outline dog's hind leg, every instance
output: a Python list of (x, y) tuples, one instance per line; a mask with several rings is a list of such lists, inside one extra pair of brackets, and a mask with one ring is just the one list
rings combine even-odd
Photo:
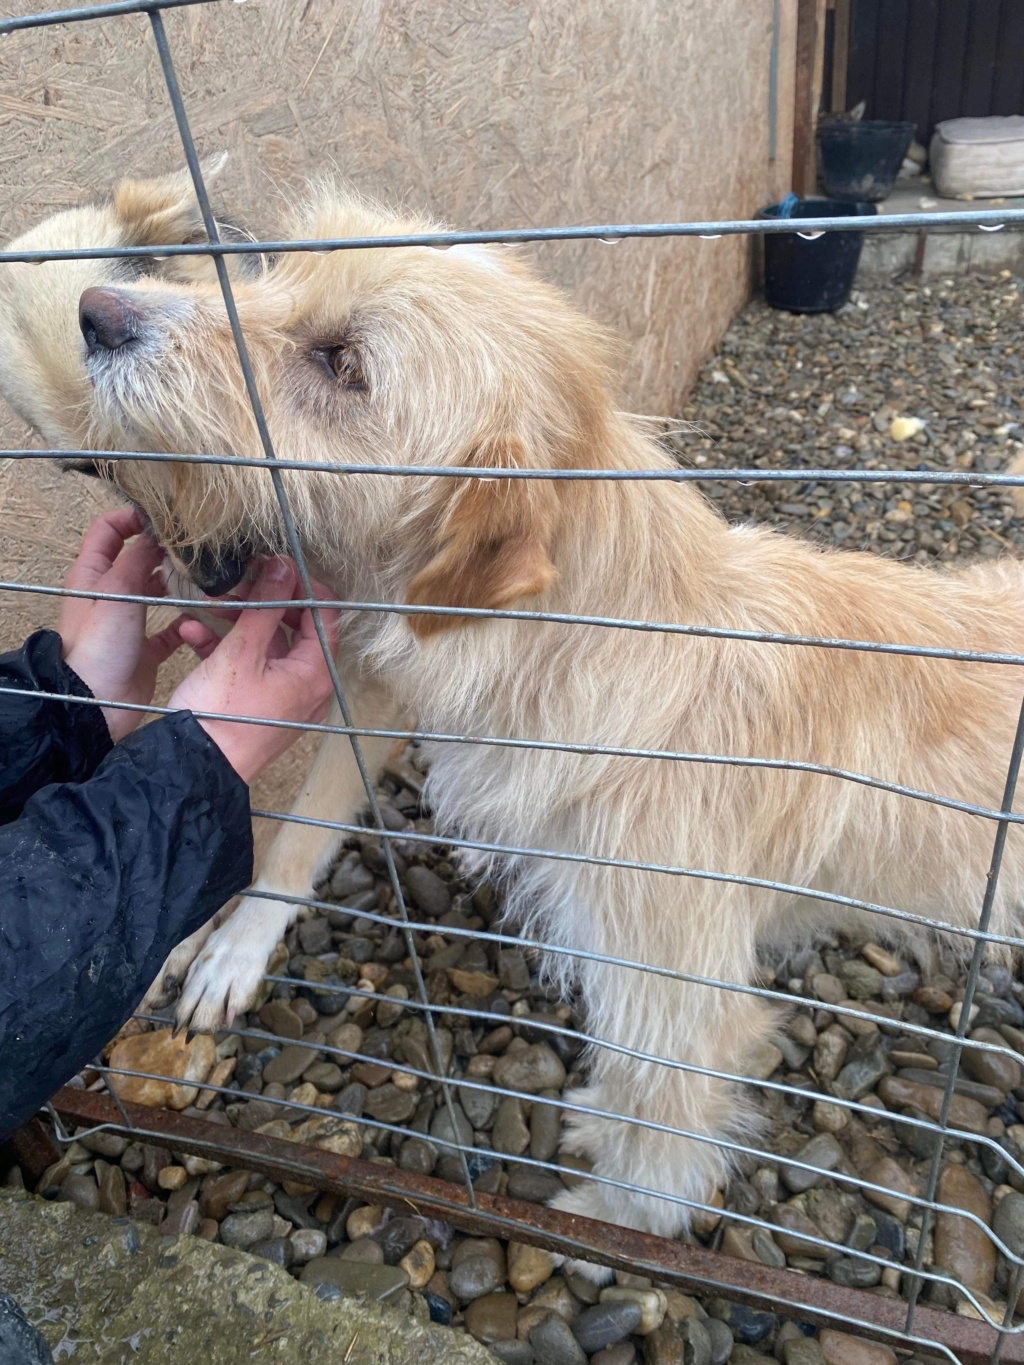
[[(327, 734), (324, 738), (309, 776), (291, 812), (299, 821), (285, 820), (271, 846), (256, 881), (227, 921), (212, 933), (190, 969), (177, 1008), (178, 1026), (211, 1032), (246, 1008), (257, 993), (272, 950), (294, 922), (299, 904), (273, 898), (280, 893), (300, 899), (311, 897), (314, 883), (326, 871), (345, 833), (317, 824), (301, 824), (302, 819), (350, 823), (365, 801), (365, 791), (348, 736)], [(364, 694), (353, 700), (353, 721), (359, 727), (386, 728), (394, 723), (396, 707), (380, 693)], [(385, 738), (362, 737), (359, 742), (371, 780), (377, 777), (393, 741)], [(333, 710), (331, 724), (340, 723)]]
[[(582, 1108), (623, 1116), (621, 1120), (580, 1112), (567, 1114), (563, 1150), (590, 1158), (597, 1180), (587, 1179), (553, 1200), (554, 1208), (671, 1238), (680, 1235), (728, 1177), (733, 1159), (720, 1142), (750, 1142), (758, 1128), (757, 1113), (738, 1087), (707, 1072), (742, 1075), (748, 1070), (752, 1047), (772, 1029), (773, 1012), (757, 997), (592, 960), (583, 964), (581, 982), (588, 1034), (632, 1051), (593, 1047), (590, 1084), (564, 1097)], [(719, 906), (699, 891), (687, 908), (661, 902), (659, 922), (644, 916), (643, 935), (631, 934), (632, 950), (620, 943), (617, 954), (706, 978), (744, 983), (751, 980), (754, 966), (753, 946), (744, 932), (744, 911), (727, 888)], [(610, 1272), (580, 1261), (575, 1267), (597, 1281), (609, 1278)], [(666, 1058), (668, 1064), (644, 1060), (635, 1054)]]

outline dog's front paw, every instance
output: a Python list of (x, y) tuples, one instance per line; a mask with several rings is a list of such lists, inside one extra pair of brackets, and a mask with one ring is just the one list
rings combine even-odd
[(257, 996), (271, 954), (278, 940), (278, 921), (262, 904), (244, 899), (229, 920), (212, 934), (189, 971), (176, 1010), (177, 1026), (191, 1031), (212, 1032), (232, 1022), (236, 1015), (247, 1009)]
[(175, 992), (184, 980), (189, 969), (210, 935), (210, 927), (204, 926), (172, 950), (139, 1006), (142, 1013), (158, 1011), (169, 1005), (174, 998)]

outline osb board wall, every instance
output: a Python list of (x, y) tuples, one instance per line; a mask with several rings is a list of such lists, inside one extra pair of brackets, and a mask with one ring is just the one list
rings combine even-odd
[[(365, 0), (227, 0), (167, 14), (165, 20), (197, 140), (204, 151), (226, 146), (234, 156), (217, 193), (261, 229), (278, 225), (278, 196), (291, 197), (307, 172), (335, 165), (363, 190), (418, 206), (459, 226), (503, 226), (716, 217), (755, 211), (769, 195), (768, 91), (773, 0)], [(148, 172), (180, 161), (147, 20), (132, 17), (21, 33), (5, 39), (0, 78), (0, 236), (104, 185), (124, 171)], [(669, 412), (746, 288), (745, 242), (674, 242), (544, 247), (544, 265), (588, 307), (623, 329), (636, 348), (628, 392), (647, 409)], [(786, 179), (789, 140), (780, 126), (781, 173)], [(44, 0), (17, 0), (4, 11), (29, 12)], [(779, 102), (784, 124), (792, 106), (784, 88)]]
[[(769, 77), (773, 0), (246, 0), (166, 12), (165, 23), (199, 150), (229, 149), (229, 167), (215, 186), (216, 203), (264, 233), (281, 232), (287, 206), (308, 174), (335, 167), (367, 193), (419, 207), (457, 226), (482, 227), (748, 216), (789, 183), (795, 0), (780, 0), (777, 160), (769, 161)], [(122, 174), (151, 174), (180, 165), (181, 156), (147, 18), (132, 16), (16, 33), (3, 39), (0, 57), (0, 241), (55, 210), (103, 191)], [(620, 329), (631, 343), (631, 362), (623, 376), (624, 400), (639, 412), (670, 414), (749, 289), (750, 244), (743, 238), (545, 245), (529, 249), (546, 272), (570, 289), (581, 305)], [(0, 569), (5, 577), (54, 581), (96, 499), (81, 481), (23, 465), (0, 472)], [(46, 614), (40, 598), (27, 611), (7, 600), (0, 621), (0, 646)], [(5, 15), (55, 7), (52, 0), (7, 0)], [(28, 436), (4, 415), (0, 438), (21, 445)]]

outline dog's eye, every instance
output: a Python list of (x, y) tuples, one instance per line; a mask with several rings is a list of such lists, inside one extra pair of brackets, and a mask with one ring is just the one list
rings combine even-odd
[(320, 348), (316, 353), (335, 379), (347, 387), (363, 391), (367, 388), (361, 357), (357, 349), (350, 345)]

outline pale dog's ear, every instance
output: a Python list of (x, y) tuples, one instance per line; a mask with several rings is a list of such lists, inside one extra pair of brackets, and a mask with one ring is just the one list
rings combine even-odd
[[(409, 583), (407, 604), (484, 609), (502, 609), (545, 592), (557, 574), (549, 556), (557, 509), (557, 494), (551, 483), (539, 480), (496, 479), (460, 481), (444, 480), (443, 498), (442, 509), (430, 532), (431, 558)], [(482, 467), (527, 467), (522, 446), (516, 437), (502, 437), (477, 445), (464, 463)], [(476, 617), (417, 615), (409, 617), (410, 630), (422, 641), (448, 630), (474, 624)]]
[[(149, 246), (179, 244), (192, 240), (205, 240), (200, 210), (188, 171), (184, 170), (155, 179), (122, 181), (114, 190), (114, 211), (131, 245)], [(227, 152), (222, 152), (201, 161), (201, 167), (205, 181), (212, 180), (220, 173), (227, 161)]]
[[(114, 213), (124, 232), (127, 244), (135, 246), (198, 244), (208, 240), (189, 172), (185, 170), (155, 179), (122, 181), (114, 191)], [(166, 258), (148, 267), (163, 277), (185, 282), (212, 281), (217, 277), (211, 258), (197, 255)], [(268, 265), (265, 257), (254, 253), (227, 257), (229, 270), (233, 277), (244, 279), (261, 275)], [(217, 225), (221, 240), (229, 242), (254, 240), (250, 232), (236, 224), (218, 218)], [(220, 174), (228, 159), (227, 151), (204, 159), (200, 164), (205, 182), (210, 182)]]

